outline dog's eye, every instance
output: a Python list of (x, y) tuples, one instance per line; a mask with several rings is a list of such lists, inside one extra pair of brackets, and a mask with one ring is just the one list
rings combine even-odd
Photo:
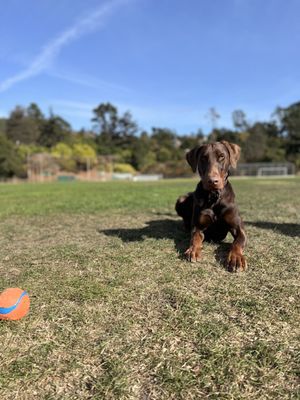
[(218, 156), (218, 160), (220, 161), (224, 161), (225, 157), (223, 154), (221, 154)]

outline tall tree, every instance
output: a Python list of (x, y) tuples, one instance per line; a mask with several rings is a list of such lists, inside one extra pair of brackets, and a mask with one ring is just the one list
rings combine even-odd
[(244, 111), (238, 109), (232, 112), (232, 118), (234, 127), (239, 130), (245, 130), (247, 129), (249, 125), (246, 118), (246, 113), (245, 115)]
[(267, 149), (267, 145), (268, 137), (265, 127), (263, 123), (256, 123), (248, 129), (247, 134), (248, 132), (247, 138), (244, 144), (243, 149), (243, 155), (246, 162), (252, 162), (265, 161), (265, 157)]
[(136, 141), (133, 145), (132, 150), (132, 164), (136, 170), (143, 171), (147, 167), (152, 164), (156, 163), (156, 154), (151, 148), (151, 140), (148, 134), (144, 131)]
[(69, 143), (72, 138), (72, 132), (70, 124), (65, 120), (59, 116), (55, 115), (51, 113), (49, 118), (44, 121), (42, 130), (41, 134), (39, 138), (39, 144), (46, 147), (50, 148), (54, 146), (60, 142), (64, 142)]
[(132, 115), (131, 113), (127, 111), (118, 120), (118, 127), (119, 135), (122, 147), (126, 147), (131, 144), (138, 130), (138, 128), (137, 123), (133, 120)]
[(38, 125), (35, 120), (28, 116), (26, 110), (18, 105), (11, 113), (7, 121), (6, 126), (6, 135), (9, 139), (15, 143), (26, 144), (32, 144), (36, 143), (40, 135), (40, 130)]
[(45, 117), (38, 105), (36, 103), (32, 103), (27, 107), (26, 111), (27, 117), (34, 121), (37, 125), (39, 129), (40, 133), (41, 133), (43, 126), (43, 125), (45, 121)]
[(22, 164), (22, 160), (17, 151), (16, 147), (7, 138), (0, 134), (0, 177), (9, 178), (15, 176), (25, 177), (25, 170)]
[(285, 139), (287, 158), (295, 162), (300, 167), (300, 102), (298, 102), (293, 104), (286, 108), (277, 108), (276, 112), (279, 122), (280, 126), (280, 130)]
[(95, 128), (98, 134), (107, 134), (111, 138), (116, 132), (117, 125), (118, 119), (118, 112), (117, 108), (108, 102), (109, 103), (103, 103), (101, 104), (93, 110), (94, 116), (92, 119)]
[(94, 123), (94, 128), (98, 134), (96, 138), (96, 142), (99, 147), (99, 152), (102, 154), (111, 154), (114, 152), (113, 145), (114, 139), (118, 138), (117, 137), (117, 133), (118, 113), (117, 108), (110, 103), (102, 103), (97, 107), (93, 110), (94, 116), (91, 121)]
[(0, 136), (2, 133), (2, 135), (6, 133), (6, 125), (7, 119), (5, 118), (0, 118)]
[(218, 120), (222, 117), (220, 115), (214, 107), (210, 107), (206, 115), (206, 117), (210, 120), (212, 128), (212, 129), (216, 129), (218, 124)]
[(132, 116), (129, 112), (125, 112), (123, 116), (119, 117), (117, 108), (110, 103), (103, 103), (93, 110), (94, 116), (91, 121), (94, 123), (94, 128), (98, 134), (96, 141), (98, 145), (99, 151), (102, 154), (115, 154), (119, 149), (123, 149), (130, 146), (137, 131), (137, 124), (133, 121)]
[(200, 128), (196, 134), (183, 135), (179, 137), (178, 138), (178, 139), (180, 143), (180, 148), (184, 150), (184, 151), (192, 149), (194, 147), (201, 145), (204, 141), (204, 135)]
[(176, 146), (176, 133), (171, 130), (167, 128), (152, 128), (152, 133), (151, 138), (153, 143), (157, 150), (158, 148), (163, 147), (170, 149), (170, 150), (175, 148)]
[(31, 103), (27, 108), (27, 116), (38, 121), (40, 121), (44, 119), (45, 118), (42, 112), (36, 103)]
[(208, 140), (211, 141), (219, 141), (224, 140), (238, 144), (240, 143), (239, 133), (236, 131), (231, 130), (229, 129), (223, 128), (217, 129), (213, 129), (211, 133), (208, 136)]

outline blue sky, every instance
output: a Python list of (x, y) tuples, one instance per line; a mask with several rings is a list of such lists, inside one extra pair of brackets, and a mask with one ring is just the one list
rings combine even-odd
[(91, 110), (102, 102), (112, 102), (122, 111), (130, 110), (141, 128), (168, 127), (183, 135), (201, 128), (206, 132), (211, 128), (207, 112), (210, 107), (215, 107), (221, 116), (218, 126), (231, 127), (231, 112), (236, 109), (243, 109), (251, 121), (258, 119), (269, 119), (276, 106), (286, 106), (300, 99), (300, 2), (296, 0), (163, 0), (59, 0), (11, 0), (1, 4), (0, 44), (0, 116), (7, 116), (16, 104), (27, 106), (31, 102), (37, 102), (46, 114), (51, 108), (70, 122), (74, 128), (91, 128)]

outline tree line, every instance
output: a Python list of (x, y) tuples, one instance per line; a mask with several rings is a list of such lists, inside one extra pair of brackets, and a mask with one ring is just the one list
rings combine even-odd
[(207, 141), (227, 140), (240, 145), (242, 149), (241, 162), (275, 162), (288, 161), (293, 162), (298, 170), (300, 169), (300, 101), (284, 108), (279, 106), (272, 115), (270, 121), (249, 122), (244, 111), (236, 110), (232, 112), (233, 128), (217, 128), (217, 122), (219, 115), (214, 108), (210, 108), (209, 115), (213, 125), (211, 131), (206, 137), (200, 129), (196, 133), (179, 134), (168, 128), (153, 127), (149, 132), (140, 129), (129, 111), (122, 114), (118, 111), (117, 107), (110, 103), (99, 104), (93, 111), (90, 129), (73, 130), (69, 122), (51, 111), (46, 117), (37, 104), (32, 103), (27, 107), (16, 106), (7, 118), (0, 119), (0, 177), (7, 178), (14, 176), (26, 178), (28, 159), (36, 155), (46, 154), (56, 160), (60, 170), (76, 172), (90, 168), (96, 168), (100, 171), (132, 172), (137, 171), (145, 173), (162, 173), (166, 176), (184, 176), (190, 174), (184, 158), (185, 151)]

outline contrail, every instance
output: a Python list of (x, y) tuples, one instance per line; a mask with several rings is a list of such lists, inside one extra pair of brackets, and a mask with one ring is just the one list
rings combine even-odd
[(64, 47), (80, 37), (91, 32), (105, 24), (107, 18), (121, 6), (130, 0), (116, 0), (104, 4), (73, 25), (68, 29), (64, 31), (57, 37), (48, 43), (34, 59), (28, 67), (22, 71), (0, 82), (0, 92), (3, 92), (18, 83), (39, 74), (47, 68), (59, 54)]

